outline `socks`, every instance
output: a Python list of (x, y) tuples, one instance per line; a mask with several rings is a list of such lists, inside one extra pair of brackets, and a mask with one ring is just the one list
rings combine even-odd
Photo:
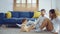
[(17, 24), (16, 25), (20, 27), (23, 25)]

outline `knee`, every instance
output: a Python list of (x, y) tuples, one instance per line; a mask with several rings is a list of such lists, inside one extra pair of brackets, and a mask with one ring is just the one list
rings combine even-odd
[(46, 30), (51, 31), (54, 30), (52, 29), (54, 28), (50, 28)]

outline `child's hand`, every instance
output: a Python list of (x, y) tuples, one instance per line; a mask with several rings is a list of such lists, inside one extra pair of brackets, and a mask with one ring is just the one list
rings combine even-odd
[(31, 27), (35, 28), (35, 24), (32, 24)]

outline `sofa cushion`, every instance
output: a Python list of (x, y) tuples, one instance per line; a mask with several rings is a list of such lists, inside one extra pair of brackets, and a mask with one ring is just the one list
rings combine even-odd
[(4, 22), (3, 20), (0, 20), (0, 25), (5, 23)]
[(32, 18), (34, 14), (34, 12), (29, 12), (30, 14), (30, 18)]
[(12, 16), (10, 11), (9, 10), (6, 14), (6, 18), (11, 18)]
[(32, 18), (33, 14), (33, 12), (20, 12), (19, 14), (19, 18)]
[(14, 24), (19, 23), (17, 24), (22, 24), (22, 19), (24, 18), (9, 18), (11, 19), (4, 18), (4, 24)]
[(16, 24), (16, 20), (11, 18), (10, 19), (4, 18), (4, 24)]
[(11, 12), (12, 14), (12, 18), (18, 18), (19, 16), (19, 12)]
[(37, 18), (42, 14), (40, 12), (36, 11), (34, 11), (34, 12), (33, 18)]
[(24, 19), (19, 18), (17, 19), (16, 20), (17, 24), (22, 24), (22, 20)]
[(0, 13), (0, 19), (6, 18), (5, 17), (5, 13)]
[(29, 12), (20, 12), (19, 14), (19, 18), (30, 18), (30, 16)]

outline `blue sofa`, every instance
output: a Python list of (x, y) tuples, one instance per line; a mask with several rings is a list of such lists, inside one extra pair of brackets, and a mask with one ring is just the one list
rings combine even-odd
[(27, 18), (27, 20), (34, 20), (34, 18), (32, 18), (34, 14), (34, 12), (28, 12), (30, 11), (26, 12), (24, 12), (20, 11), (22, 12), (16, 11), (10, 11), (12, 15), (12, 18), (8, 18), (10, 19), (6, 18), (6, 14), (4, 13), (0, 13), (0, 24), (10, 24), (15, 25), (16, 23), (21, 24), (22, 24), (22, 19)]

